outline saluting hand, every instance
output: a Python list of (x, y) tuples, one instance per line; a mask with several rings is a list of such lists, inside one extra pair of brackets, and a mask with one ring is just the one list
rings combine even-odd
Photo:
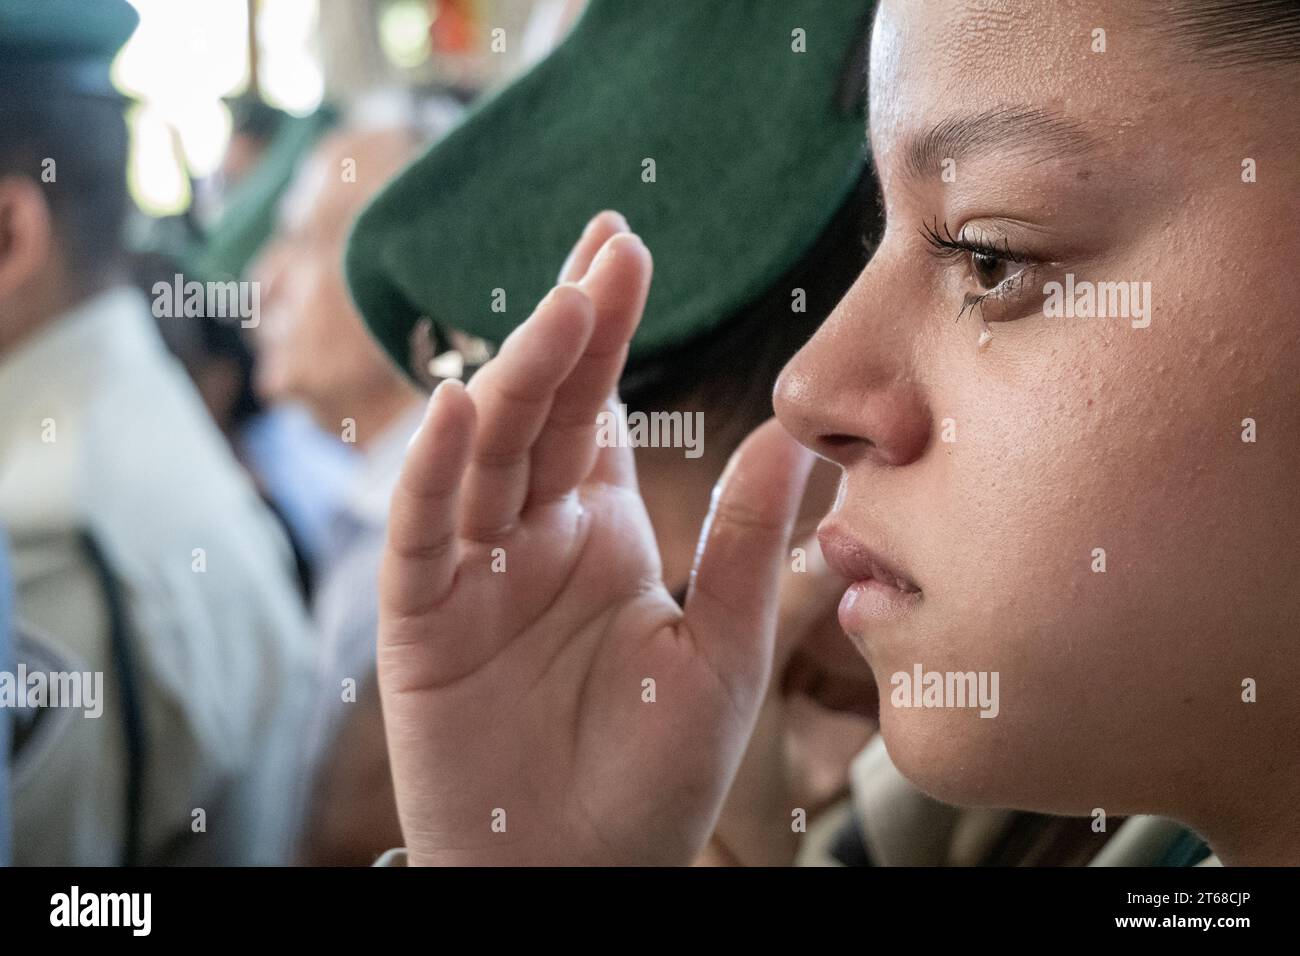
[(773, 420), (758, 429), (737, 452), (718, 484), (703, 531), (684, 610), (665, 591), (653, 532), (638, 489), (631, 448), (597, 446), (597, 413), (614, 406), (616, 386), (645, 303), (652, 271), (650, 253), (616, 213), (595, 217), (573, 250), (558, 285), (466, 388), (450, 380), (437, 388), (394, 493), (380, 589), (379, 674), (400, 819), (412, 864), (543, 863), (564, 864), (689, 863), (707, 841), (753, 727), (770, 670), (783, 556), (811, 459)]

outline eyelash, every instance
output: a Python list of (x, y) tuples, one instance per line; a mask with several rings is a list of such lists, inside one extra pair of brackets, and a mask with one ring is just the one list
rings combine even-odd
[(981, 295), (966, 294), (956, 320), (977, 308), (982, 308), (984, 301), (994, 296), (1001, 298), (1018, 289), (1037, 262), (1032, 256), (1012, 249), (1005, 238), (1000, 245), (966, 237), (964, 228), (957, 236), (953, 236), (946, 222), (941, 225), (936, 217), (932, 222), (924, 222), (920, 231), (937, 256), (946, 259), (956, 259), (966, 255), (973, 256), (979, 255), (1001, 262), (1010, 262), (1030, 266), (1005, 279)]

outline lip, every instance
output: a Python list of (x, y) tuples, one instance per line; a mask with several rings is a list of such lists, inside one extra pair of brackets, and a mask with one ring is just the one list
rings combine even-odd
[(895, 562), (871, 548), (838, 524), (825, 521), (818, 529), (818, 540), (828, 565), (851, 583), (844, 593), (838, 608), (839, 621), (846, 634), (859, 639), (868, 628), (899, 619), (915, 608), (922, 600), (922, 591), (909, 575)]

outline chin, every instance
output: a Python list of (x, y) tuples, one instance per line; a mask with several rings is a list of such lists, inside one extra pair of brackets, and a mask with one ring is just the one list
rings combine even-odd
[[(981, 718), (975, 710), (901, 710), (890, 705), (887, 697), (882, 702), (880, 726), (886, 748), (895, 767), (917, 789), (936, 800), (953, 806), (1044, 810), (1050, 812), (1071, 812), (1060, 808), (1047, 807), (1032, 782), (1045, 780), (1045, 773), (1033, 766), (1032, 759), (1016, 748), (1016, 740), (1007, 737), (1013, 726), (996, 718)], [(882, 697), (889, 690), (881, 687)]]
[(886, 704), (881, 711), (880, 731), (894, 766), (914, 787), (931, 798), (952, 806), (1000, 808), (1066, 816), (1086, 816), (1099, 806), (1114, 814), (1162, 812), (1147, 801), (1136, 799), (1127, 768), (1087, 753), (1077, 740), (1072, 744), (1051, 733), (1045, 739), (1040, 723), (1020, 724), (1006, 718), (981, 719), (976, 712), (898, 710)]

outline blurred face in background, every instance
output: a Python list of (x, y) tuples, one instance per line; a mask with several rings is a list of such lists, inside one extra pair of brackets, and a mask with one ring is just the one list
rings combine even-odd
[(352, 222), (368, 201), (413, 155), (415, 147), (409, 135), (398, 130), (335, 136), (322, 143), (303, 166), (283, 203), (281, 226), (254, 269), (254, 278), (261, 283), (262, 320), (257, 333), (256, 387), (259, 395), (269, 402), (298, 401), (306, 405), (323, 429), (337, 432), (343, 417), (356, 417), (368, 407), (392, 403), (395, 394), (404, 400), (414, 395), (366, 329), (349, 296), (342, 268), (345, 241)]

